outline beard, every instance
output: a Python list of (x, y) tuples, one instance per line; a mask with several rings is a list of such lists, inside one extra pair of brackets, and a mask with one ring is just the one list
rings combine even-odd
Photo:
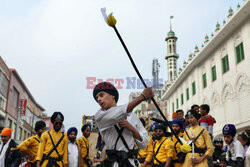
[(76, 139), (75, 137), (70, 137), (68, 138), (70, 142), (74, 143)]
[(155, 140), (159, 140), (165, 135), (158, 135), (160, 136), (155, 136)]
[(42, 134), (42, 133), (39, 132), (37, 133), (40, 138)]
[(174, 130), (174, 132), (178, 135), (180, 132), (180, 130)]
[(223, 150), (221, 149), (224, 147), (220, 146), (215, 145), (215, 149), (219, 150)]

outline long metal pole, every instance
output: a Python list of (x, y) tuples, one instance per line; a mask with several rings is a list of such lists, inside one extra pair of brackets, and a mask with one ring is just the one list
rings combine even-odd
[[(146, 89), (147, 87), (147, 86), (140, 73), (133, 60), (133, 59), (130, 54), (125, 44), (116, 27), (115, 26), (113, 27), (117, 35), (125, 50), (129, 58), (131, 63), (132, 63), (132, 65), (138, 76)], [(177, 139), (178, 141), (181, 145), (183, 144), (181, 140), (180, 140), (178, 136), (174, 131), (172, 128), (172, 127), (169, 122), (166, 118), (156, 102), (154, 98), (151, 98), (151, 99), (153, 102), (155, 106), (160, 113), (166, 123), (170, 129), (171, 131)]]
[(23, 108), (21, 107), (17, 107), (17, 118), (15, 131), (14, 138), (17, 142), (18, 139), (17, 137), (18, 135), (18, 131), (20, 116), (20, 110)]

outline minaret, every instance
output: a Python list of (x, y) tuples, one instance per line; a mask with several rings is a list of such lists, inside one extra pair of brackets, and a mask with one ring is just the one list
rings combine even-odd
[(177, 74), (177, 60), (179, 56), (176, 52), (176, 45), (177, 37), (176, 37), (174, 32), (172, 31), (172, 27), (170, 22), (170, 32), (169, 30), (168, 35), (166, 39), (165, 39), (167, 42), (167, 53), (165, 59), (167, 60), (168, 68), (168, 80), (169, 82), (173, 81), (175, 77)]

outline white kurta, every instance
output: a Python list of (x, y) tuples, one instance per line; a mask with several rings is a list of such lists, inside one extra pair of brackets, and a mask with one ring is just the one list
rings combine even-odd
[(75, 143), (71, 143), (69, 140), (68, 145), (68, 161), (69, 167), (78, 167), (78, 158), (79, 154), (77, 144)]
[[(142, 139), (141, 143), (139, 140), (133, 138), (133, 133), (126, 129), (124, 129), (122, 134), (125, 139), (127, 143), (129, 148), (132, 149), (134, 148), (134, 142), (137, 142), (136, 143), (139, 148), (139, 149), (143, 149), (147, 147), (149, 141), (148, 134), (146, 130), (137, 116), (133, 113), (129, 113), (129, 114), (125, 111), (127, 111), (128, 104), (127, 104), (125, 105), (124, 105), (113, 107), (107, 110), (104, 110), (100, 109), (95, 115), (95, 119), (100, 132), (102, 137), (105, 142), (107, 149), (114, 149), (115, 147), (115, 143), (118, 136), (118, 134), (114, 127), (114, 125), (118, 124), (119, 120), (123, 119), (127, 119), (128, 122), (136, 128), (140, 135)], [(121, 151), (121, 150), (125, 151), (128, 151), (124, 145), (121, 139), (119, 139), (117, 143), (116, 150)], [(134, 166), (135, 166), (134, 160), (133, 159), (129, 159), (130, 163)], [(114, 163), (114, 167), (118, 167), (118, 163)]]
[(5, 156), (7, 150), (9, 146), (9, 144), (11, 140), (10, 138), (7, 143), (4, 145), (3, 146), (3, 142), (1, 142), (0, 147), (1, 154), (0, 155), (0, 167), (4, 167), (5, 165), (4, 166), (5, 162), (5, 158), (6, 154)]
[(244, 158), (244, 149), (242, 145), (238, 140), (234, 140), (230, 145), (226, 145), (227, 149), (226, 156), (227, 162), (229, 159), (229, 152), (231, 152), (232, 156), (232, 160), (235, 161), (236, 161), (238, 157), (245, 159)]
[(243, 166), (248, 167), (250, 166), (250, 147), (248, 147), (248, 149), (246, 153), (245, 161), (245, 165)]

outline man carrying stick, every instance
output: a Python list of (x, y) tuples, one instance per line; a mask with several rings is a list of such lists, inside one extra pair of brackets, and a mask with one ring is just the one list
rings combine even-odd
[(134, 167), (139, 165), (139, 163), (136, 159), (137, 153), (134, 142), (136, 143), (139, 149), (143, 149), (147, 147), (148, 141), (148, 136), (147, 132), (143, 126), (139, 119), (132, 111), (135, 107), (143, 101), (152, 98), (154, 95), (151, 88), (144, 89), (140, 96), (139, 96), (128, 104), (117, 106), (118, 97), (119, 97), (117, 89), (110, 83), (106, 82), (102, 82), (97, 85), (94, 89), (93, 94), (95, 100), (97, 101), (101, 108), (95, 115), (95, 119), (101, 135), (105, 143), (107, 148), (106, 152), (108, 157), (104, 162), (104, 167)]

